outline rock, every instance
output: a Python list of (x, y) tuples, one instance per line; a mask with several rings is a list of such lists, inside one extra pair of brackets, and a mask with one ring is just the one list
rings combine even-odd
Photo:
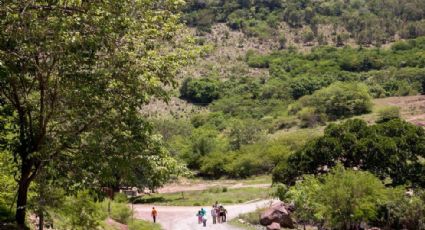
[(273, 223), (269, 225), (268, 225), (266, 229), (269, 230), (280, 230), (281, 228), (280, 224), (275, 222)]
[(278, 202), (269, 208), (261, 215), (260, 224), (264, 226), (268, 226), (273, 224), (274, 223), (278, 223), (281, 227), (288, 228), (295, 228), (294, 223), (294, 221), (291, 216), (291, 212), (294, 210), (293, 206), (287, 205), (286, 204), (282, 202)]

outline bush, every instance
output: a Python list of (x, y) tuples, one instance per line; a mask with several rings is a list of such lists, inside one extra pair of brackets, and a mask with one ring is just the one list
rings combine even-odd
[(77, 230), (96, 229), (100, 224), (106, 217), (104, 212), (102, 212), (98, 205), (93, 200), (88, 191), (81, 191), (75, 196), (67, 197), (63, 205), (58, 209), (51, 211), (50, 214), (54, 220), (57, 220), (54, 224), (56, 228), (61, 229), (73, 229)]
[(302, 174), (320, 174), (334, 166), (339, 162), (348, 167), (354, 167), (372, 172), (378, 177), (387, 183), (395, 186), (407, 183), (417, 186), (421, 186), (425, 185), (425, 178), (422, 173), (425, 172), (425, 166), (421, 163), (425, 152), (425, 134), (423, 129), (407, 122), (397, 119), (393, 119), (387, 122), (378, 123), (374, 125), (368, 126), (366, 122), (358, 119), (349, 120), (341, 124), (331, 124), (325, 130), (324, 136), (308, 143), (301, 149), (290, 155), (287, 164), (278, 164), (273, 173), (274, 182), (294, 183)]
[(110, 214), (111, 218), (123, 224), (127, 224), (130, 217), (131, 217), (132, 213), (130, 209), (127, 205), (126, 203), (120, 203), (112, 202), (111, 205), (111, 212)]
[(340, 118), (349, 117), (354, 115), (358, 115), (370, 112), (372, 107), (371, 97), (370, 96), (366, 85), (357, 83), (347, 83), (337, 82), (328, 87), (315, 92), (313, 95), (301, 98), (295, 108), (296, 111), (304, 107), (311, 107), (316, 109), (316, 113), (323, 113), (333, 120)]
[(246, 56), (247, 62), (248, 65), (253, 68), (268, 68), (269, 66), (269, 60), (267, 56), (257, 54), (250, 52), (248, 52)]
[(313, 127), (314, 127), (320, 124), (325, 124), (326, 119), (324, 114), (318, 113), (316, 109), (312, 107), (304, 107), (304, 108), (300, 110), (297, 114), (297, 115), (300, 120), (300, 127), (304, 128)]
[(315, 221), (317, 223), (323, 222), (324, 227), (339, 229), (358, 229), (363, 221), (369, 221), (376, 220), (379, 207), (387, 202), (388, 196), (388, 191), (380, 180), (370, 173), (366, 172), (350, 170), (345, 170), (342, 166), (338, 166), (329, 173), (320, 178), (310, 177), (306, 177), (289, 190), (288, 198), (294, 202), (296, 207), (295, 215), (303, 222)]
[(220, 83), (217, 79), (208, 78), (196, 79), (188, 78), (184, 80), (184, 81), (180, 89), (180, 93), (182, 98), (196, 103), (203, 103), (207, 104), (219, 98), (219, 93)]
[(114, 197), (114, 202), (119, 203), (128, 203), (128, 199), (126, 195), (123, 193), (116, 193)]
[(378, 122), (386, 122), (393, 119), (400, 118), (400, 108), (395, 106), (389, 106), (391, 107), (386, 107), (378, 111)]
[(410, 230), (425, 229), (425, 191), (419, 189), (411, 191), (412, 195), (407, 195), (404, 189), (395, 189), (389, 201), (381, 210), (381, 218), (378, 224), (389, 226), (393, 229), (406, 229)]

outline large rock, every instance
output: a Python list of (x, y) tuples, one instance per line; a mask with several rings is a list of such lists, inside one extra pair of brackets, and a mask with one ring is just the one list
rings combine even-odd
[(280, 230), (281, 228), (280, 224), (275, 222), (273, 223), (269, 225), (268, 225), (266, 229), (269, 230)]
[(278, 202), (266, 210), (261, 216), (260, 223), (264, 226), (269, 226), (273, 224), (274, 223), (278, 223), (281, 227), (286, 228), (295, 228), (295, 224), (293, 219), (291, 217), (291, 211), (293, 211), (293, 207), (286, 204), (282, 202)]

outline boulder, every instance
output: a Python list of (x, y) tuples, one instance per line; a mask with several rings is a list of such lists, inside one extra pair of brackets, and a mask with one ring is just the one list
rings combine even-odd
[(278, 202), (269, 208), (261, 215), (260, 224), (264, 226), (268, 226), (274, 223), (278, 223), (281, 227), (286, 228), (295, 228), (295, 223), (291, 216), (291, 213), (293, 209), (293, 207), (286, 204), (282, 202)]
[(280, 230), (281, 228), (280, 224), (275, 222), (273, 223), (269, 225), (268, 225), (266, 229), (269, 230)]

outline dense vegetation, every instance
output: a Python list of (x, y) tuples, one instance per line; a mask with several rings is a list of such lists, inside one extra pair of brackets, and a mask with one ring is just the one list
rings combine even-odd
[[(279, 50), (272, 51), (239, 49), (244, 55), (225, 59), (244, 65), (224, 75), (210, 65), (199, 71), (179, 71), (201, 52), (186, 31), (179, 13), (183, 2), (179, 0), (101, 1), (6, 1), (0, 2), (0, 222), (15, 222), (20, 229), (27, 229), (25, 218), (29, 212), (37, 216), (40, 226), (52, 224), (63, 229), (82, 229), (109, 228), (104, 222), (109, 201), (112, 208), (110, 215), (114, 220), (129, 225), (129, 229), (159, 228), (142, 222), (128, 222), (131, 214), (124, 197), (118, 195), (113, 202), (106, 198), (105, 191), (117, 192), (123, 186), (135, 186), (153, 191), (173, 178), (192, 173), (209, 179), (222, 177), (243, 178), (261, 174), (273, 174), (274, 183), (280, 183), (276, 193), (282, 200), (296, 204), (295, 216), (302, 223), (337, 229), (357, 229), (362, 222), (390, 228), (424, 229), (425, 195), (425, 130), (402, 120), (399, 107), (386, 107), (376, 112), (372, 101), (377, 98), (425, 94), (425, 36), (425, 2), (416, 0), (383, 1), (379, 0), (190, 0), (184, 9), (183, 21), (198, 28), (198, 43), (206, 44), (210, 28), (216, 23), (226, 23), (231, 29), (244, 31), (244, 35), (260, 37), (259, 44), (272, 37), (279, 42)], [(229, 191), (225, 188), (215, 188), (210, 190), (188, 193), (188, 200), (180, 199), (181, 193), (153, 197), (156, 201), (195, 205), (209, 203), (220, 193), (228, 204), (268, 196), (269, 190), (249, 188)], [(196, 108), (183, 116), (177, 112), (167, 116), (146, 118), (145, 105), (155, 100), (168, 101), (171, 96), (177, 96)], [(288, 31), (296, 33), (303, 43), (317, 46), (303, 51), (286, 45)], [(178, 92), (169, 93), (177, 84), (180, 76), (182, 81)], [(370, 113), (378, 116), (367, 121), (360, 120)], [(359, 46), (345, 46), (348, 40), (354, 40)], [(326, 45), (329, 39), (329, 29), (331, 38), (337, 47)], [(150, 202), (143, 197), (137, 202)], [(230, 196), (241, 198), (227, 201)], [(403, 194), (409, 188), (412, 195)], [(197, 202), (198, 195), (205, 200)]]
[[(190, 37), (181, 33), (179, 10), (183, 2), (171, 0), (158, 2), (149, 0), (133, 1), (0, 1), (0, 108), (0, 170), (1, 174), (0, 203), (1, 220), (14, 214), (18, 229), (27, 229), (26, 223), (27, 209), (37, 215), (42, 229), (44, 216), (48, 215), (47, 208), (57, 206), (54, 188), (61, 188), (70, 198), (64, 201), (70, 207), (69, 213), (81, 213), (81, 206), (87, 203), (87, 223), (79, 216), (67, 216), (66, 229), (93, 229), (96, 223), (91, 221), (96, 208), (88, 203), (94, 197), (87, 195), (72, 197), (78, 191), (88, 189), (93, 193), (109, 187), (116, 193), (122, 185), (154, 189), (167, 181), (182, 168), (163, 146), (162, 139), (154, 134), (150, 124), (140, 112), (140, 108), (154, 97), (164, 101), (168, 96), (168, 90), (162, 85), (175, 85), (175, 76), (198, 52), (192, 45)], [(80, 223), (83, 227), (77, 228)]]
[(295, 212), (298, 221), (302, 224), (316, 223), (321, 227), (336, 229), (356, 229), (362, 226), (362, 224), (369, 224), (377, 226), (381, 226), (385, 229), (398, 229), (402, 228), (411, 230), (424, 228), (425, 200), (424, 191), (417, 191), (412, 195), (406, 195), (404, 187), (392, 188), (388, 188), (377, 178), (371, 173), (349, 169), (345, 169), (340, 164), (327, 174), (318, 176), (306, 176), (294, 186), (289, 189), (282, 189), (280, 194), (282, 200), (289, 202), (294, 202), (297, 208)]
[[(372, 98), (413, 95), (425, 93), (425, 37), (411, 40), (394, 43), (389, 49), (376, 48), (368, 49), (343, 47), (345, 48), (317, 47), (307, 54), (291, 50), (280, 51), (267, 55), (259, 55), (254, 52), (247, 52), (246, 61), (252, 68), (268, 68), (271, 77), (250, 78), (242, 76), (234, 76), (229, 79), (219, 80), (215, 77), (191, 78), (185, 80), (180, 90), (182, 98), (196, 103), (205, 101), (208, 111), (190, 116), (190, 125), (187, 119), (163, 121), (159, 120), (155, 122), (158, 131), (163, 134), (171, 152), (188, 164), (189, 168), (196, 170), (205, 176), (217, 177), (225, 175), (233, 177), (243, 177), (270, 172), (282, 159), (286, 159), (295, 149), (288, 148), (284, 140), (270, 140), (266, 137), (279, 131), (295, 127), (308, 128), (324, 125), (330, 122), (372, 112)], [(399, 116), (398, 111), (390, 111), (380, 111), (383, 122)], [(394, 125), (400, 128), (407, 126), (401, 122)]]
[(376, 175), (379, 179), (383, 180), (390, 179), (388, 183), (394, 186), (408, 184), (414, 186), (425, 187), (425, 166), (422, 161), (425, 157), (425, 134), (424, 129), (398, 119), (394, 119), (389, 121), (369, 126), (363, 120), (350, 120), (341, 124), (332, 124), (327, 127), (323, 136), (314, 140), (306, 145), (300, 150), (291, 155), (285, 165), (276, 168), (274, 174), (274, 180), (289, 183), (295, 182), (298, 177), (304, 174), (320, 174), (339, 163), (348, 168), (356, 168), (369, 171)]
[[(324, 42), (324, 35), (319, 28), (323, 25), (329, 25), (334, 28), (332, 34), (336, 44), (343, 44), (346, 39), (351, 37), (359, 44), (382, 44), (394, 40), (397, 34), (403, 38), (413, 38), (425, 35), (425, 2), (413, 0), (392, 1), (370, 0), (322, 0), (318, 1), (308, 0), (229, 0), (190, 0), (186, 10), (188, 14), (184, 17), (190, 26), (195, 26), (202, 31), (209, 31), (212, 25), (219, 22), (226, 23), (231, 29), (238, 29), (251, 36), (257, 36), (263, 38), (268, 38), (272, 36), (284, 38), (285, 34), (276, 34), (282, 22), (293, 28), (308, 27), (308, 29), (303, 31), (302, 38), (305, 42), (316, 40), (320, 43)], [(336, 28), (343, 28), (342, 32)]]

